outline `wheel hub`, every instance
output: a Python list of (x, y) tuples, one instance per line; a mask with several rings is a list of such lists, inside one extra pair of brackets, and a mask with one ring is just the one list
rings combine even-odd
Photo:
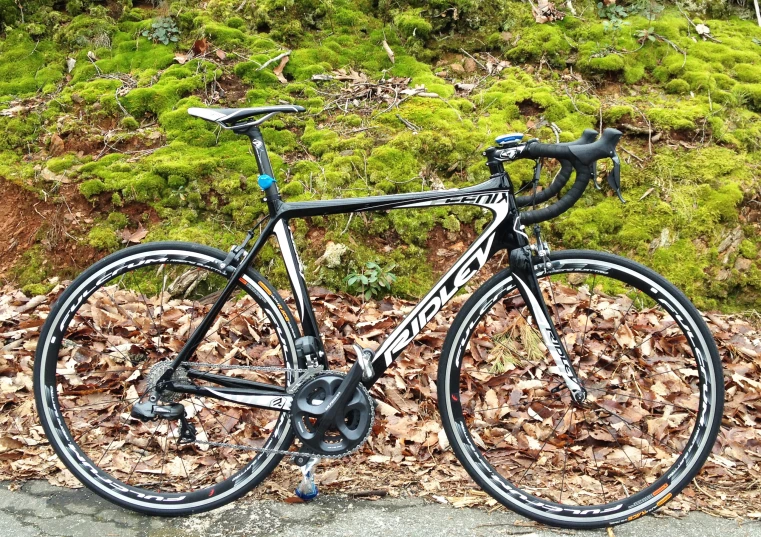
[(302, 442), (318, 455), (338, 456), (350, 453), (362, 444), (370, 432), (374, 416), (374, 407), (372, 399), (365, 387), (361, 384), (356, 388), (355, 392), (343, 408), (338, 410), (332, 422), (324, 433), (320, 433), (318, 429), (319, 421), (329, 408), (331, 402), (346, 375), (339, 372), (329, 372), (317, 375), (306, 382), (295, 393), (291, 409), (291, 418), (296, 434)]

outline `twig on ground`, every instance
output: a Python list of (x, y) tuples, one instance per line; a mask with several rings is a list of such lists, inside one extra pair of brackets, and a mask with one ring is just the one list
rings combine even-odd
[(291, 50), (286, 50), (286, 51), (280, 54), (275, 57), (268, 60), (257, 69), (257, 71), (261, 71), (262, 70), (270, 64), (280, 60), (285, 57), (290, 55), (291, 54)]
[(473, 60), (482, 68), (488, 72), (488, 70), (485, 65), (478, 60), (465, 50), (462, 48), (459, 49), (467, 56)]
[(714, 37), (709, 34), (701, 33), (695, 24), (690, 18), (684, 11), (681, 6), (679, 2), (675, 2), (675, 4), (682, 15), (686, 18), (688, 22), (696, 32), (698, 35), (711, 40), (717, 43), (721, 43), (721, 41)]
[(382, 45), (388, 56), (392, 64), (395, 64), (395, 55), (393, 51), (388, 44), (385, 38), (383, 39)]
[(409, 129), (414, 133), (421, 131), (420, 127), (417, 126), (411, 122), (405, 119), (398, 114), (396, 114), (396, 117)]
[(643, 159), (622, 146), (619, 146), (623, 151), (631, 156), (640, 162), (644, 162), (644, 160)]

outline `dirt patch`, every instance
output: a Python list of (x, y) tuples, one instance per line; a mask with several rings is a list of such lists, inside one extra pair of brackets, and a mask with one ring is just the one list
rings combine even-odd
[(245, 105), (246, 95), (249, 89), (237, 76), (225, 74), (217, 81), (218, 88), (224, 92), (220, 99), (220, 104), (230, 107)]
[[(79, 193), (77, 185), (63, 185), (55, 201), (40, 199), (37, 193), (27, 190), (16, 184), (0, 178), (0, 232), (0, 279), (12, 280), (11, 269), (20, 262), (23, 253), (36, 244), (40, 244), (44, 250), (45, 263), (50, 266), (50, 274), (68, 277), (76, 275), (104, 254), (87, 244), (85, 237), (97, 217), (114, 209), (110, 206), (110, 194), (97, 199), (95, 203), (90, 203)], [(130, 229), (147, 220), (152, 225), (160, 219), (153, 209), (142, 203), (132, 203), (120, 209), (130, 220)]]
[[(0, 253), (0, 275), (5, 275), (10, 267), (14, 265), (18, 257), (35, 243), (36, 235), (44, 221), (44, 213), (50, 211), (41, 200), (33, 200), (33, 194), (14, 184), (5, 180), (0, 180), (0, 197), (2, 201), (0, 205)], [(40, 211), (40, 204), (43, 212)]]
[(521, 116), (525, 117), (529, 117), (540, 116), (544, 112), (544, 108), (529, 100), (526, 100), (519, 103), (517, 103)]

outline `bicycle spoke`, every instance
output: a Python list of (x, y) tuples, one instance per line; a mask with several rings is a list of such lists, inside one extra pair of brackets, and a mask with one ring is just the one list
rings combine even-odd
[(160, 347), (161, 340), (159, 335), (160, 333), (159, 329), (156, 323), (155, 317), (151, 311), (151, 307), (148, 305), (145, 294), (142, 290), (138, 281), (136, 281), (134, 277), (134, 273), (130, 273), (139, 291), (142, 296), (143, 303), (145, 306), (153, 325), (158, 337), (156, 345), (157, 352)]
[[(604, 502), (607, 503), (605, 492), (604, 485), (600, 476), (600, 472), (599, 467), (594, 449), (594, 446), (592, 446), (591, 449), (593, 460), (594, 460), (597, 474), (597, 477), (600, 484)], [(586, 416), (583, 412), (584, 422), (587, 426), (588, 433), (591, 437), (591, 429), (588, 422), (586, 420)]]
[(564, 420), (564, 419), (571, 407), (569, 406), (555, 425), (548, 436), (545, 440), (540, 449), (536, 457), (531, 464), (525, 471), (520, 480), (517, 484), (519, 486), (523, 481), (528, 473), (533, 467), (539, 459), (541, 454), (546, 446), (549, 440), (554, 434), (558, 427)]
[[(579, 347), (579, 352), (583, 352), (585, 339), (586, 335), (589, 318), (592, 305), (592, 299), (594, 295), (590, 295), (589, 306), (585, 315), (585, 321), (584, 330), (581, 343)], [(597, 275), (598, 274), (594, 274), (592, 283), (591, 287), (594, 292)], [(581, 360), (581, 356), (576, 352), (577, 359)]]
[(633, 422), (628, 420), (621, 416), (617, 413), (612, 411), (607, 408), (603, 407), (598, 404), (597, 406), (603, 411), (608, 413), (615, 417), (621, 421), (631, 430), (635, 429), (648, 438), (651, 439), (659, 445), (672, 451), (672, 455), (676, 449), (676, 448), (671, 447), (666, 444), (664, 444), (648, 433), (645, 432)]
[[(193, 486), (192, 480), (185, 465), (185, 463), (182, 457), (177, 456), (179, 459), (184, 471), (187, 478), (189, 487), (192, 492)], [(179, 447), (178, 440), (174, 430), (170, 424), (170, 428), (172, 435), (175, 440), (175, 445)], [(167, 442), (167, 450), (168, 448), (168, 440)]]
[[(506, 408), (525, 406), (529, 405), (535, 402), (548, 401), (553, 400), (557, 401), (557, 399), (547, 398), (542, 398), (540, 399), (536, 399), (529, 401), (518, 403), (510, 405), (504, 405), (497, 407), (493, 407), (477, 410), (472, 410), (473, 413), (479, 413)], [(542, 405), (546, 408), (549, 408), (545, 405)]]
[[(208, 442), (212, 441), (212, 440), (207, 431), (204, 423), (202, 419), (200, 419), (200, 413), (196, 404), (194, 400), (196, 398), (191, 398), (191, 402), (196, 410), (196, 413), (199, 417), (199, 422)], [(216, 459), (215, 462), (222, 476), (223, 480), (227, 479), (221, 466), (218, 459)], [(219, 458), (219, 452), (216, 445), (211, 447)]]
[[(140, 449), (140, 456), (137, 462), (136, 462), (127, 478), (127, 482), (131, 478), (137, 467), (140, 463), (145, 455), (146, 451), (145, 449)], [(158, 422), (146, 445), (146, 448), (149, 447), (157, 432), (163, 420), (158, 420)]]
[(618, 392), (612, 392), (599, 388), (588, 387), (585, 389), (589, 390), (602, 392), (608, 395), (617, 396), (622, 396), (630, 399), (634, 399), (646, 402), (665, 405), (670, 406), (684, 410), (691, 413), (695, 413), (695, 410), (688, 408), (678, 404), (665, 401), (654, 400)]

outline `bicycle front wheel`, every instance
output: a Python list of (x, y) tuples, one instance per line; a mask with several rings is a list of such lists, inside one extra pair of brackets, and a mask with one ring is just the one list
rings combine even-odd
[(646, 267), (617, 256), (592, 251), (562, 251), (551, 254), (549, 266), (538, 262), (534, 268), (557, 331), (588, 394), (585, 403), (575, 404), (545, 346), (535, 322), (519, 294), (509, 268), (493, 277), (466, 302), (451, 328), (444, 345), (438, 373), (439, 406), (445, 429), (454, 452), (474, 480), (503, 505), (541, 523), (569, 528), (596, 528), (633, 520), (664, 505), (694, 478), (710, 453), (720, 426), (723, 406), (723, 376), (716, 345), (698, 310), (670, 283)]
[[(131, 416), (132, 406), (150, 390), (213, 304), (229, 280), (222, 268), (225, 254), (219, 250), (188, 243), (153, 243), (122, 250), (95, 264), (73, 282), (60, 297), (45, 322), (37, 348), (34, 377), (37, 408), (45, 433), (61, 460), (83, 484), (110, 501), (127, 508), (149, 514), (180, 515), (212, 509), (240, 497), (268, 475), (288, 449), (293, 437), (288, 413), (254, 408), (220, 399), (177, 392), (162, 392), (160, 404), (183, 404), (187, 420), (196, 433), (183, 437), (178, 418), (144, 422)], [(172, 377), (173, 383), (200, 386), (209, 384), (218, 375), (287, 387), (295, 378), (288, 368), (296, 368), (294, 321), (276, 291), (258, 274), (251, 270), (244, 275), (192, 358), (191, 366), (179, 367)]]

